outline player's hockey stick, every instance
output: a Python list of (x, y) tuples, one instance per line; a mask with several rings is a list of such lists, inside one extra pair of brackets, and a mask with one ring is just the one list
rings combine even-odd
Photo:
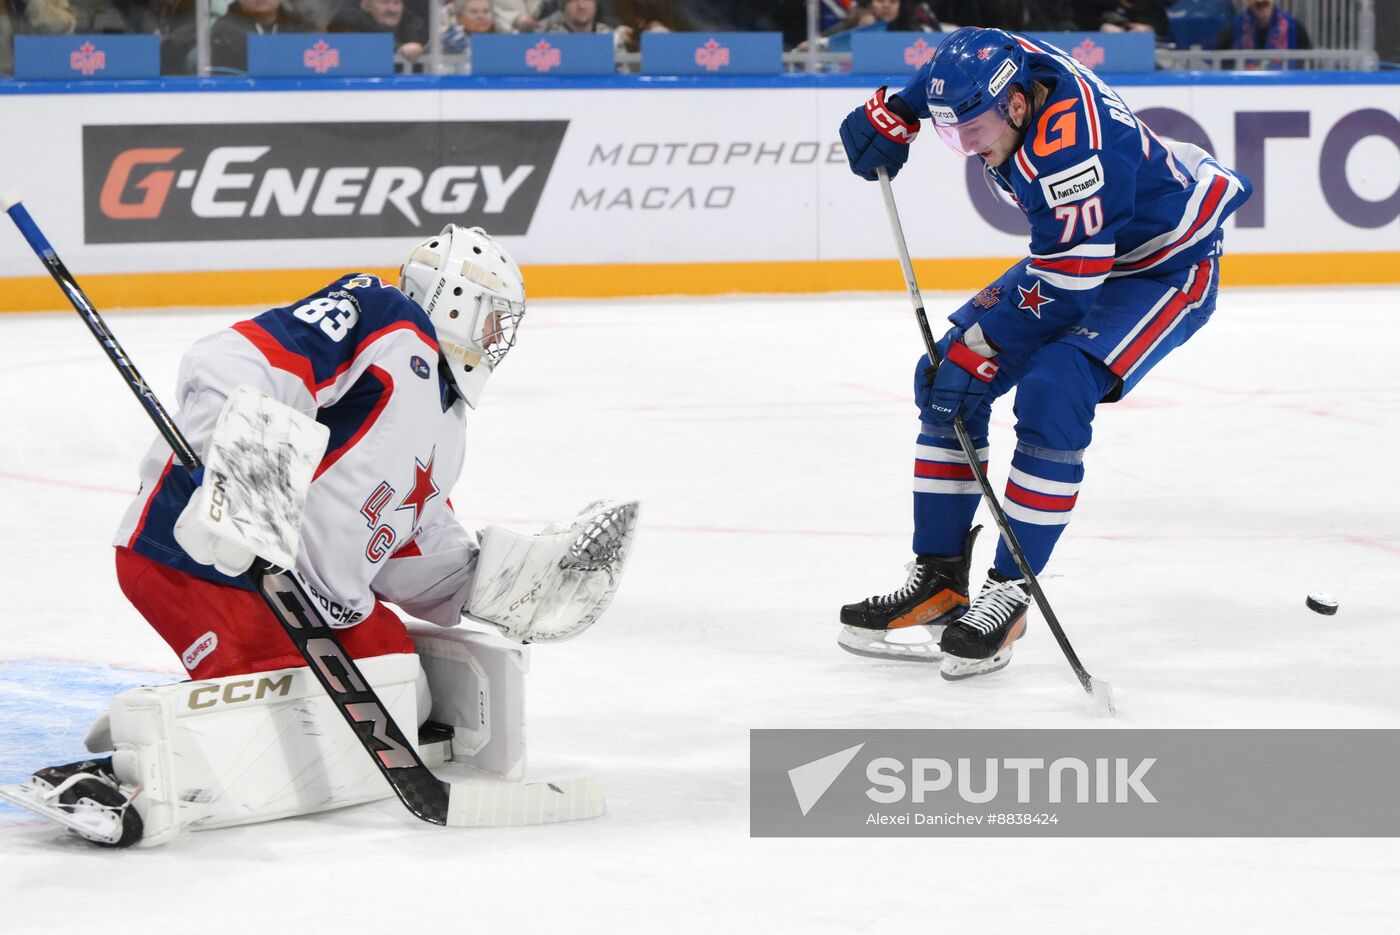
[[(595, 779), (560, 783), (541, 782), (517, 784), (447, 783), (433, 774), (400, 729), (292, 572), (257, 560), (246, 576), (293, 642), (326, 693), (358, 737), (400, 800), (416, 817), (433, 824), (464, 827), (503, 824), (535, 824), (601, 815), (604, 805)], [(198, 471), (201, 461), (14, 192), (4, 194), (0, 204), (53, 277), (185, 468)]]
[[(978, 457), (975, 445), (962, 419), (960, 415), (953, 420), (957, 437), (1001, 534), (1041, 613), (1084, 690), (1100, 708), (1110, 714), (1116, 714), (1111, 688), (1106, 681), (1091, 676), (1078, 658), (1029, 564)], [(877, 172), (900, 262), (923, 341), (930, 359), (935, 361), (939, 359), (913, 268), (889, 177), (885, 169), (879, 168)]]

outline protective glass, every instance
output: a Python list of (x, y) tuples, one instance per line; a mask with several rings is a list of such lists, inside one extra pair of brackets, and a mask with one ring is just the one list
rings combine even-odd
[(950, 149), (962, 156), (970, 156), (986, 151), (1006, 133), (1011, 132), (1011, 126), (998, 107), (993, 107), (963, 123), (943, 124), (935, 116), (934, 125), (939, 136)]

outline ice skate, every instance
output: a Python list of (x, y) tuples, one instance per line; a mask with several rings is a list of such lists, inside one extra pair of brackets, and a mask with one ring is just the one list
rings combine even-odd
[(943, 630), (940, 645), (943, 656), (940, 675), (946, 680), (959, 680), (998, 671), (1009, 664), (1012, 654), (1012, 644), (1024, 634), (1031, 597), (1024, 579), (1005, 579), (991, 569), (981, 592), (962, 616)]
[[(843, 606), (840, 613), (842, 628), (838, 635), (838, 646), (854, 654), (874, 658), (936, 663), (943, 657), (938, 643), (945, 626), (959, 617), (968, 606), (968, 578), (973, 544), (981, 526), (969, 531), (961, 556), (946, 558), (921, 556), (909, 565), (909, 575), (903, 587), (889, 594), (870, 597), (860, 602)], [(928, 635), (924, 641), (890, 640), (891, 635), (901, 631), (900, 635), (922, 633)]]
[(136, 809), (130, 806), (137, 790), (121, 786), (113, 770), (111, 757), (40, 769), (33, 774), (26, 783), (0, 786), (0, 798), (64, 825), (84, 839), (100, 846), (127, 847), (139, 840), (143, 832), (143, 822)]

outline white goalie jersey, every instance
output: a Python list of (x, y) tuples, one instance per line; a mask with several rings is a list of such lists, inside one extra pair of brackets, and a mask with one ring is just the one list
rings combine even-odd
[[(202, 451), (227, 398), (241, 385), (249, 385), (316, 420), (329, 430), (329, 442), (307, 493), (295, 568), (331, 626), (352, 627), (371, 611), (377, 598), (396, 604), (413, 616), (447, 627), (457, 624), (472, 587), (478, 543), (453, 516), (447, 500), (464, 463), (466, 405), (438, 371), (439, 351), (432, 324), (417, 304), (373, 275), (348, 275), (294, 305), (271, 310), (198, 341), (184, 357), (178, 377), (176, 422), (196, 451)], [(249, 585), (192, 560), (174, 540), (173, 527), (197, 483), (157, 438), (140, 465), (141, 490), (122, 521), (114, 544), (192, 575), (236, 587)]]

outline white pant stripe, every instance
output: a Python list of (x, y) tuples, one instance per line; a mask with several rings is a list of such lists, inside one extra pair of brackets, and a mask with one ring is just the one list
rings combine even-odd
[(1010, 517), (1032, 525), (1050, 526), (1068, 524), (1072, 511), (1058, 512), (1047, 512), (1033, 509), (1020, 505), (1008, 499), (1003, 502), (1004, 512)]
[(1104, 358), (1104, 363), (1110, 365), (1130, 346), (1144, 328), (1154, 320), (1161, 309), (1178, 290), (1169, 288), (1148, 313), (1144, 315), (1118, 345)]
[(1031, 475), (1013, 466), (1009, 472), (1008, 479), (1024, 489), (1048, 495), (1059, 496), (1070, 496), (1076, 494), (1079, 490), (1081, 485), (1077, 483), (1054, 481)]

